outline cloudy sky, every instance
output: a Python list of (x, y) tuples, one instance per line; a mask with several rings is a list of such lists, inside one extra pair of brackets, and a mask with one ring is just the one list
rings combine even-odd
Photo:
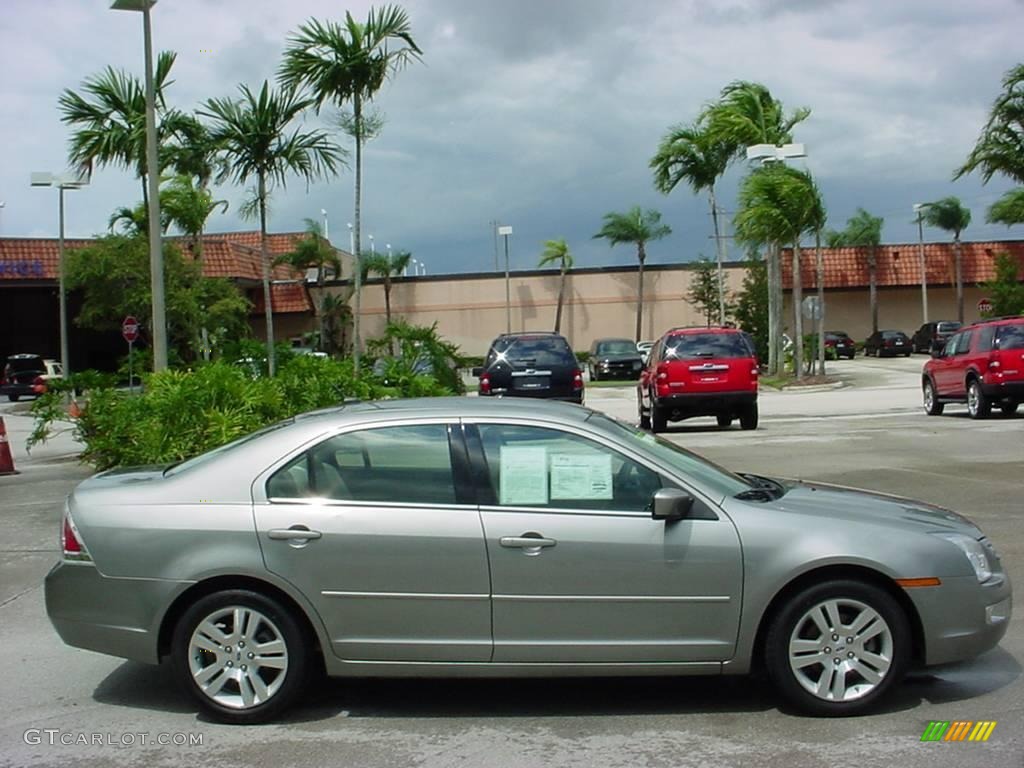
[[(735, 78), (762, 81), (789, 107), (808, 106), (814, 111), (794, 136), (808, 147), (807, 165), (824, 191), (832, 225), (840, 227), (859, 205), (885, 218), (884, 237), (891, 242), (916, 240), (912, 203), (959, 195), (975, 216), (966, 239), (1021, 237), (1023, 232), (984, 224), (984, 209), (1010, 185), (1000, 178), (983, 187), (977, 178), (950, 180), (975, 140), (1004, 72), (1021, 61), (1022, 0), (856, 0), (407, 0), (415, 37), (425, 56), (385, 88), (376, 102), (388, 122), (365, 156), (364, 233), (422, 259), (430, 273), (495, 269), (492, 220), (513, 225), (512, 268), (534, 267), (545, 238), (566, 237), (581, 266), (634, 263), (633, 250), (592, 240), (604, 213), (637, 204), (661, 210), (674, 235), (648, 248), (652, 263), (687, 260), (714, 253), (707, 201), (681, 188), (667, 198), (654, 191), (647, 163), (660, 137), (672, 123), (689, 120)], [(139, 14), (110, 11), (108, 0), (2, 0), (0, 36), (0, 236), (56, 236), (56, 191), (29, 188), (29, 172), (65, 168), (68, 132), (59, 119), (57, 97), (109, 64), (142, 74), (142, 22)], [(180, 108), (194, 109), (209, 97), (233, 95), (239, 82), (255, 86), (274, 76), (288, 34), (309, 17), (364, 16), (371, 3), (358, 0), (160, 0), (153, 12), (155, 48), (178, 51), (169, 100)], [(346, 248), (352, 212), (352, 173), (308, 187), (298, 181), (274, 192), (271, 230), (292, 231), (325, 208), (333, 241)], [(67, 234), (86, 237), (102, 231), (113, 208), (137, 202), (140, 186), (127, 172), (107, 167), (94, 173), (92, 186), (68, 195)], [(232, 207), (210, 221), (214, 232), (253, 227), (235, 216), (244, 190), (228, 186), (217, 191)], [(722, 182), (718, 197), (731, 211), (745, 167), (738, 164)], [(942, 232), (926, 232), (926, 240), (943, 239)], [(329, 125), (327, 114), (308, 122)]]

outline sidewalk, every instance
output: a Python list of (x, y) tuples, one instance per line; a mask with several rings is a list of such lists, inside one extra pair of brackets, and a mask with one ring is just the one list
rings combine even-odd
[(71, 436), (73, 426), (71, 422), (62, 422), (55, 426), (54, 433), (46, 442), (35, 446), (30, 455), (26, 448), (26, 442), (34, 427), (34, 420), (31, 416), (13, 413), (6, 407), (0, 407), (0, 414), (3, 418), (16, 469), (20, 471), (31, 466), (76, 459), (83, 446)]

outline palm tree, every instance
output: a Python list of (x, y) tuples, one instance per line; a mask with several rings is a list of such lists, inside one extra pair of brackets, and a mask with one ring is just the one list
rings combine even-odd
[(567, 272), (573, 268), (574, 259), (564, 238), (545, 241), (545, 247), (537, 267), (543, 267), (549, 264), (557, 263), (560, 271), (560, 278), (558, 299), (554, 327), (555, 334), (560, 332)]
[(869, 278), (869, 299), (872, 328), (872, 333), (877, 332), (878, 328), (877, 257), (877, 252), (881, 242), (884, 218), (873, 216), (863, 208), (858, 208), (854, 216), (848, 219), (845, 229), (839, 232), (829, 231), (826, 235), (828, 247), (857, 247), (866, 249)]
[(321, 337), (320, 342), (322, 350), (332, 356), (340, 347), (344, 349), (345, 341), (343, 334), (339, 344), (338, 335), (344, 329), (347, 320), (351, 319), (351, 309), (347, 297), (332, 293), (326, 293), (322, 295), (320, 307), (321, 323)]
[(998, 172), (1024, 185), (1024, 64), (1018, 64), (1006, 73), (1003, 80), (1003, 91), (991, 107), (988, 119), (974, 147), (963, 166), (957, 170), (954, 179), (980, 169), (985, 184)]
[[(83, 95), (67, 88), (60, 96), (58, 102), (62, 122), (74, 128), (70, 141), (69, 161), (75, 167), (88, 172), (94, 167), (111, 165), (133, 170), (142, 183), (144, 200), (148, 200), (145, 142), (145, 90), (139, 79), (123, 70), (108, 67), (99, 74), (88, 77), (82, 83)], [(158, 56), (154, 76), (155, 100), (158, 119), (158, 145), (162, 143), (180, 127), (183, 117), (182, 113), (167, 109), (164, 93), (177, 54), (164, 50)]]
[(407, 251), (401, 251), (393, 254), (379, 253), (364, 254), (360, 260), (362, 264), (363, 278), (372, 273), (381, 276), (384, 282), (385, 308), (386, 312), (386, 325), (391, 326), (391, 304), (390, 299), (392, 284), (392, 277), (400, 275), (406, 270), (411, 259), (411, 253)]
[(715, 136), (705, 123), (699, 122), (689, 126), (681, 125), (672, 127), (662, 140), (655, 155), (648, 164), (654, 171), (655, 187), (664, 194), (670, 193), (682, 181), (686, 181), (695, 194), (708, 190), (717, 251), (719, 316), (724, 323), (725, 316), (725, 297), (723, 267), (725, 256), (725, 242), (721, 235), (719, 221), (719, 213), (714, 190), (716, 182), (725, 172), (735, 152), (731, 144)]
[(638, 268), (638, 293), (636, 319), (635, 341), (641, 341), (644, 294), (644, 265), (646, 257), (646, 243), (664, 238), (671, 233), (671, 227), (661, 223), (661, 214), (653, 209), (642, 210), (639, 206), (633, 206), (630, 210), (624, 213), (611, 212), (604, 215), (604, 227), (593, 237), (607, 239), (610, 246), (628, 243), (635, 244), (637, 248)]
[(731, 145), (733, 157), (743, 157), (747, 146), (764, 143), (780, 145), (792, 141), (792, 129), (810, 115), (810, 109), (802, 107), (787, 115), (781, 102), (773, 97), (767, 87), (759, 83), (744, 81), (733, 81), (722, 90), (718, 101), (707, 107), (701, 118), (715, 140)]
[(214, 200), (211, 192), (204, 186), (194, 185), (191, 176), (179, 175), (174, 177), (160, 193), (162, 226), (165, 232), (171, 225), (176, 226), (189, 241), (189, 249), (195, 259), (202, 261), (202, 236), (208, 219), (218, 209), (226, 213), (229, 203), (225, 200)]
[(226, 164), (218, 176), (219, 182), (228, 179), (243, 185), (252, 177), (256, 182), (256, 205), (260, 218), (261, 249), (269, 373), (273, 377), (275, 369), (273, 320), (270, 284), (270, 264), (267, 240), (267, 202), (271, 189), (278, 184), (284, 189), (289, 174), (294, 174), (308, 182), (322, 176), (335, 175), (344, 162), (343, 151), (321, 130), (303, 131), (289, 127), (310, 103), (290, 88), (274, 92), (265, 80), (257, 95), (244, 85), (239, 86), (241, 99), (224, 98), (208, 100), (201, 114), (212, 119), (211, 136), (221, 149)]
[[(386, 80), (409, 63), (419, 58), (422, 52), (413, 39), (407, 13), (398, 6), (389, 5), (378, 9), (371, 8), (366, 21), (360, 23), (347, 11), (344, 23), (326, 22), (311, 19), (290, 37), (279, 72), (279, 82), (290, 87), (309, 87), (314, 105), (318, 113), (326, 102), (340, 106), (352, 102), (352, 130), (355, 140), (354, 254), (358, 259), (361, 249), (362, 148), (367, 135), (364, 130), (364, 108), (383, 86)], [(355, 269), (354, 357), (355, 371), (359, 372), (360, 356), (361, 268)]]
[(924, 220), (926, 224), (953, 233), (954, 266), (958, 321), (962, 323), (964, 318), (964, 303), (962, 273), (962, 260), (960, 234), (969, 225), (971, 218), (971, 211), (963, 206), (958, 197), (950, 196), (932, 203), (928, 203), (924, 210)]
[[(289, 265), (293, 270), (304, 273), (311, 268), (317, 271), (317, 295), (323, 298), (326, 279), (326, 271), (329, 266), (335, 279), (340, 278), (342, 269), (340, 259), (336, 251), (324, 237), (322, 227), (318, 221), (308, 218), (305, 219), (306, 235), (296, 243), (293, 250), (277, 257), (273, 262), (273, 266)], [(320, 350), (326, 352), (327, 324), (326, 316), (321, 311), (319, 321)]]
[(1008, 191), (995, 203), (989, 208), (986, 217), (987, 223), (998, 223), (1010, 226), (1017, 224), (1024, 224), (1024, 187)]

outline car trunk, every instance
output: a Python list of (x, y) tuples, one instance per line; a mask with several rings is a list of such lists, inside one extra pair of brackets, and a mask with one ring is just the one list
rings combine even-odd
[(45, 374), (45, 366), (42, 358), (34, 357), (33, 358), (9, 359), (4, 370), (4, 378), (8, 383), (25, 384), (32, 384), (36, 378)]
[(509, 389), (519, 396), (556, 397), (570, 397), (573, 393), (574, 371), (566, 365), (544, 365), (531, 360), (512, 360)]
[(995, 337), (994, 348), (990, 354), (989, 361), (989, 370), (1001, 374), (998, 379), (1000, 383), (1024, 383), (1024, 324), (1002, 326), (997, 329)]

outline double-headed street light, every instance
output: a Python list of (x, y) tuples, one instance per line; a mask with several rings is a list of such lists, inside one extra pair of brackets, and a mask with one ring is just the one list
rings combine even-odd
[(65, 285), (64, 233), (65, 229), (65, 214), (64, 191), (78, 189), (88, 184), (88, 177), (78, 177), (69, 175), (57, 176), (48, 172), (33, 172), (30, 178), (31, 186), (40, 187), (56, 187), (59, 191), (59, 229), (58, 252), (59, 290), (60, 356), (65, 377), (71, 372), (67, 326), (67, 311)]
[(155, 91), (152, 55), (152, 36), (149, 10), (156, 4), (156, 0), (115, 0), (110, 7), (115, 10), (142, 12), (143, 16), (145, 68), (146, 128), (146, 167), (148, 191), (148, 220), (152, 301), (152, 323), (151, 334), (153, 354), (153, 369), (158, 372), (166, 369), (168, 362), (164, 271), (160, 222), (159, 179), (155, 108)]
[(774, 162), (783, 162), (787, 159), (806, 157), (804, 143), (791, 143), (782, 145), (766, 144), (751, 145), (746, 148), (746, 155), (748, 160), (759, 160), (763, 163)]
[(923, 226), (924, 210), (931, 204), (923, 203), (913, 204), (913, 210), (917, 215), (916, 219), (919, 231), (919, 261), (921, 273), (921, 283), (923, 323), (928, 323), (927, 277), (926, 270), (926, 263), (923, 238)]

